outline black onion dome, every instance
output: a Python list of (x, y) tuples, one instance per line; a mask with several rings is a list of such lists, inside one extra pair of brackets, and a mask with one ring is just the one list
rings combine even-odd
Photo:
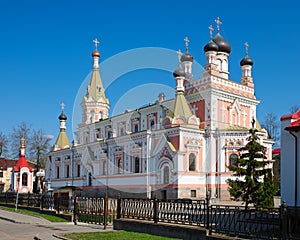
[(220, 52), (224, 52), (230, 54), (231, 50), (231, 46), (230, 45), (220, 34), (221, 33), (217, 33), (213, 40), (218, 46), (218, 51)]
[(254, 62), (253, 61), (250, 57), (246, 56), (240, 61), (240, 66), (249, 65), (253, 66)]
[(177, 77), (185, 77), (185, 73), (181, 67), (179, 65), (176, 70), (173, 72), (173, 76), (176, 78)]
[(66, 122), (67, 118), (67, 117), (64, 113), (63, 111), (58, 118), (60, 119), (58, 120), (65, 120)]
[(218, 51), (219, 48), (217, 44), (212, 40), (210, 40), (204, 47), (204, 52), (213, 51)]
[(188, 52), (185, 53), (185, 54), (181, 56), (181, 62), (189, 61), (192, 62), (194, 61), (194, 57)]

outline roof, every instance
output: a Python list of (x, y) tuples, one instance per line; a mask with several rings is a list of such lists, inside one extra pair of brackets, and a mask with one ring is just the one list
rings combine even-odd
[(23, 155), (21, 155), (17, 163), (14, 167), (14, 171), (17, 172), (19, 172), (21, 168), (27, 167), (31, 173), (33, 171), (32, 166), (31, 168), (27, 161), (25, 156)]
[(287, 120), (296, 119), (300, 118), (300, 108), (296, 113), (288, 114), (283, 115), (280, 119), (282, 121)]
[(14, 167), (17, 161), (18, 160), (13, 160), (4, 158), (0, 158), (0, 169), (4, 170), (8, 170), (6, 169)]
[(184, 96), (183, 92), (180, 92), (176, 94), (175, 101), (173, 102), (173, 106), (171, 107), (171, 111), (168, 112), (170, 112), (169, 116), (172, 118), (178, 117), (179, 116), (183, 116), (187, 119), (193, 115), (189, 106)]
[(61, 129), (61, 130), (55, 143), (55, 149), (63, 149), (68, 148), (70, 147), (70, 143), (67, 135), (64, 129)]
[(275, 154), (280, 154), (281, 150), (280, 148), (275, 148), (272, 152), (273, 156)]
[(285, 130), (290, 131), (296, 131), (300, 130), (300, 110), (299, 110), (295, 113), (283, 115), (280, 119), (281, 121), (290, 120), (291, 120), (291, 121), (290, 125), (285, 128)]

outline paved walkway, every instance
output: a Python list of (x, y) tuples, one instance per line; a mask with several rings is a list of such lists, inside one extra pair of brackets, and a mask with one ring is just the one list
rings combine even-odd
[[(44, 218), (9, 211), (1, 210), (0, 208), (0, 240), (5, 240), (20, 239), (24, 240), (35, 239), (59, 239), (60, 235), (64, 233), (79, 232), (92, 232), (103, 231), (103, 226), (101, 225), (79, 223), (76, 225), (70, 222), (58, 223), (54, 223), (44, 219)], [(112, 230), (112, 226), (108, 226), (108, 230)]]

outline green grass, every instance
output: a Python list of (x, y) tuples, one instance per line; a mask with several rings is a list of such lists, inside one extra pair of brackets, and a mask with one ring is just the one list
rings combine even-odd
[(74, 233), (64, 234), (63, 236), (70, 239), (75, 240), (96, 240), (100, 239), (107, 240), (148, 240), (171, 240), (176, 238), (170, 238), (152, 235), (148, 234), (132, 232), (120, 231), (109, 231), (107, 232), (101, 232), (81, 233)]
[[(34, 216), (42, 217), (48, 220), (48, 221), (55, 222), (68, 222), (67, 220), (57, 216), (55, 216), (39, 213), (32, 211), (24, 209), (17, 209), (17, 212), (26, 214)], [(4, 206), (0, 206), (0, 209), (7, 210), (7, 211), (11, 211), (15, 212), (15, 208), (8, 207)]]

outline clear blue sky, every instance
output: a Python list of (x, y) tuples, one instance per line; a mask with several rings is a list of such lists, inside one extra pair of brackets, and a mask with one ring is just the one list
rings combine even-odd
[[(65, 112), (69, 118), (67, 124), (69, 134), (72, 128), (71, 120), (74, 101), (81, 84), (90, 72), (92, 67), (91, 53), (93, 49), (92, 39), (99, 38), (100, 44), (101, 62), (121, 52), (136, 48), (153, 47), (184, 50), (184, 36), (190, 37), (190, 51), (198, 62), (204, 66), (205, 60), (202, 47), (209, 41), (208, 27), (218, 15), (222, 20), (221, 35), (231, 43), (232, 51), (230, 58), (230, 79), (240, 81), (241, 71), (238, 62), (245, 56), (244, 42), (249, 41), (249, 54), (254, 61), (253, 72), (256, 96), (261, 102), (258, 108), (258, 117), (262, 123), (267, 112), (274, 112), (278, 117), (289, 112), (290, 107), (295, 104), (300, 105), (299, 83), (300, 29), (299, 1), (233, 1), (233, 4), (228, 1), (170, 0), (130, 1), (113, 0), (107, 1), (57, 1), (28, 1), (19, 0), (15, 1), (0, 1), (0, 79), (1, 86), (0, 101), (1, 105), (0, 130), (8, 135), (13, 127), (24, 121), (36, 128), (42, 128), (48, 134), (57, 136), (59, 129), (59, 123), (57, 118), (60, 113), (60, 103), (64, 102), (66, 106)], [(149, 83), (164, 83), (173, 89), (174, 83), (171, 73), (161, 71), (139, 70), (120, 77), (114, 84), (110, 85), (107, 95), (113, 108), (119, 98), (132, 88)], [(150, 102), (154, 102), (158, 93), (145, 92)], [(175, 69), (177, 59), (173, 59)], [(136, 100), (137, 107), (142, 104)], [(167, 98), (174, 97), (167, 94)]]

